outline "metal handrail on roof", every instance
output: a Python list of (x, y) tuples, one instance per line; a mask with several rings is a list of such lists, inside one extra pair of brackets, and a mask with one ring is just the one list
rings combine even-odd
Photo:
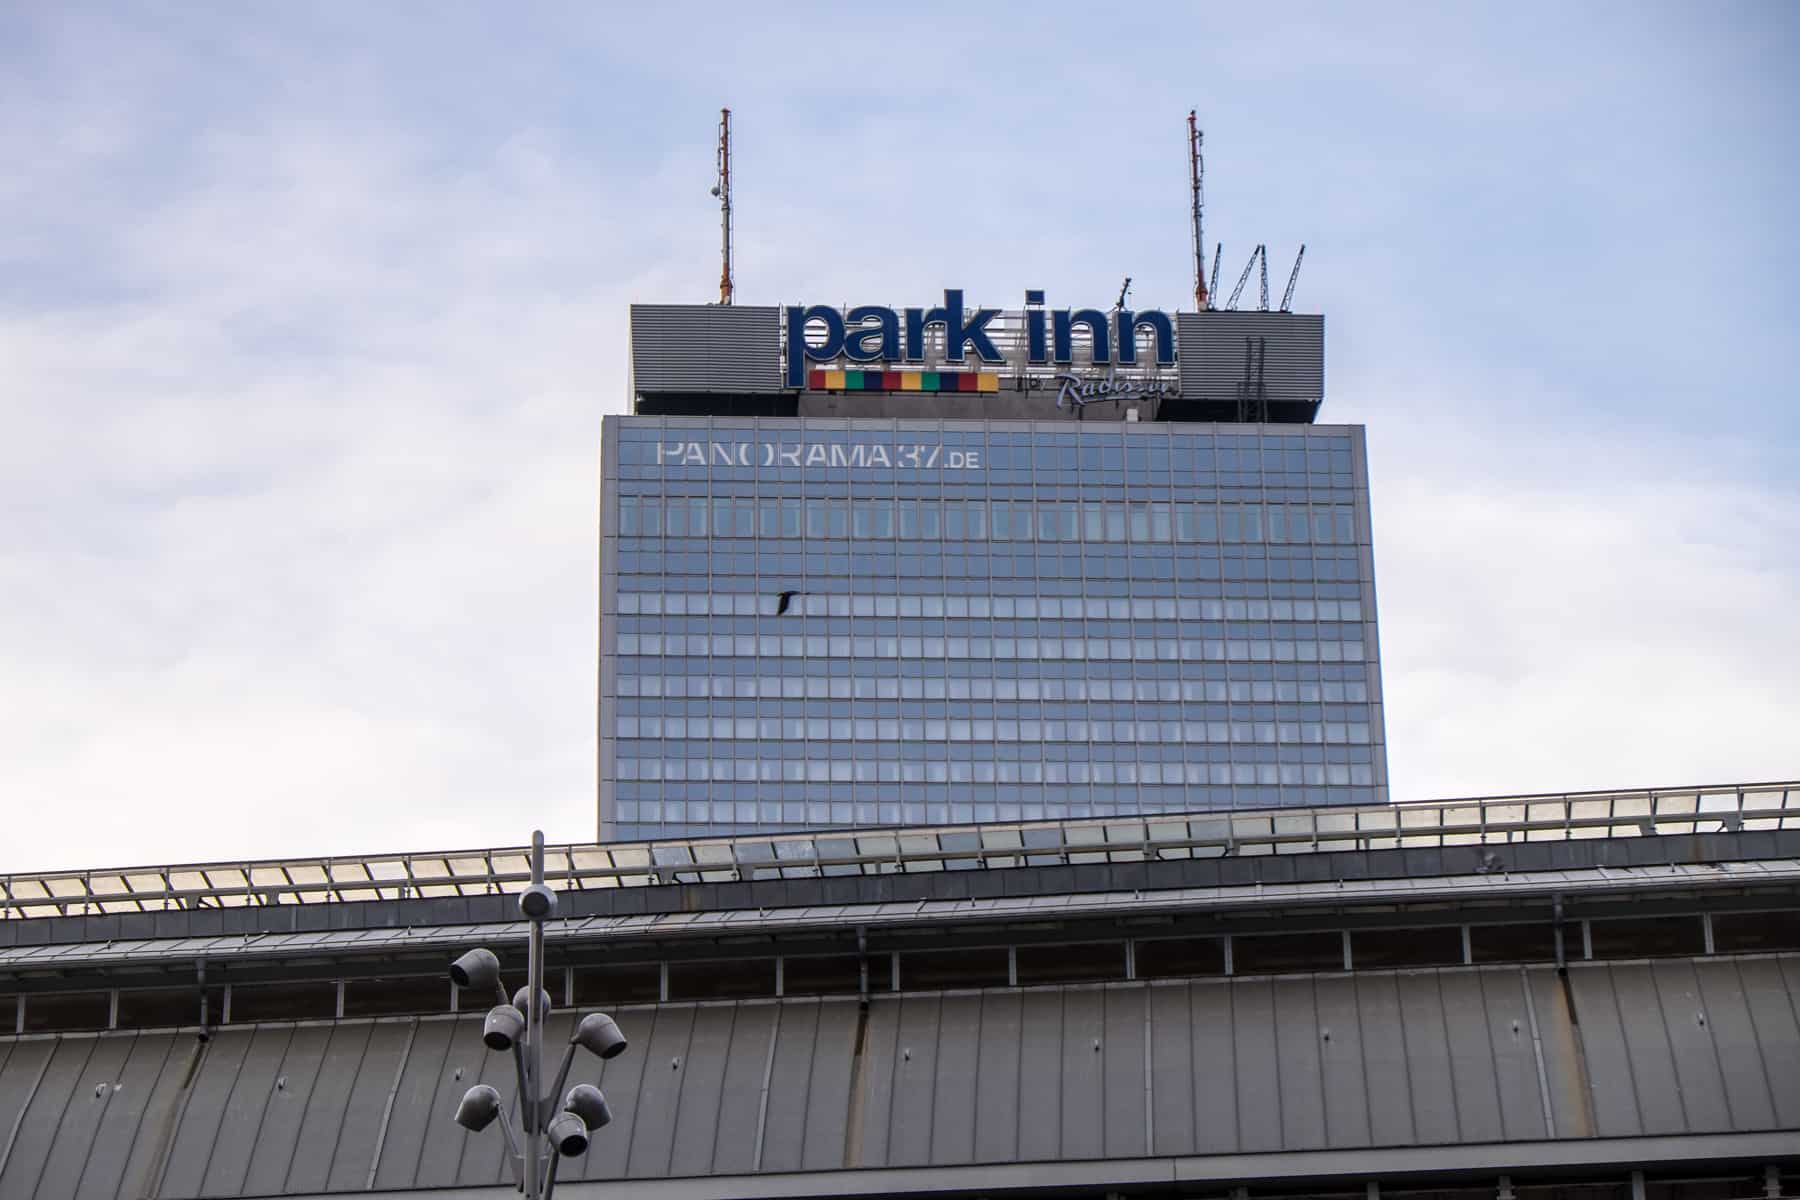
[[(554, 886), (567, 891), (678, 884), (1277, 854), (1460, 846), (1749, 830), (1800, 829), (1800, 781), (1475, 798), (1362, 807), (1333, 806), (923, 827), (890, 827), (754, 834), (627, 843), (562, 845), (546, 848), (546, 876)], [(0, 919), (499, 894), (530, 880), (529, 850), (522, 847), (425, 853), (339, 856), (0, 875)]]

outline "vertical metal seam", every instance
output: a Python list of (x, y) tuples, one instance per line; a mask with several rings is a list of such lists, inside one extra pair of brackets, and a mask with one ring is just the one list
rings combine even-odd
[(173, 1154), (174, 1147), (188, 1107), (195, 1093), (194, 1082), (214, 1044), (211, 1040), (198, 1042), (189, 1056), (184, 1072), (177, 1099), (151, 1162), (146, 1168), (148, 1177), (144, 1195), (149, 1200), (160, 1195)]
[(1725, 1066), (1719, 1050), (1714, 1023), (1708, 1011), (1709, 1007), (1699, 966), (1690, 961), (1688, 965), (1694, 974), (1695, 996), (1701, 1008), (1702, 1027), (1705, 1031), (1707, 1042), (1712, 1054), (1712, 1064), (1717, 1071), (1728, 1122), (1731, 1128), (1741, 1128), (1733, 1106)]
[(1508, 1139), (1506, 1113), (1505, 1096), (1501, 1081), (1501, 1053), (1496, 1041), (1498, 1032), (1488, 990), (1486, 984), (1491, 972), (1484, 970), (1475, 973), (1486, 1035), (1485, 1042), (1489, 1049), (1492, 1083), (1501, 1138)]
[(769, 1049), (763, 1052), (763, 1089), (756, 1099), (756, 1149), (751, 1158), (751, 1171), (761, 1171), (763, 1167), (763, 1137), (769, 1136), (769, 1082), (776, 1073), (776, 1041), (781, 1033), (781, 1006), (776, 1006), (776, 1018), (769, 1023)]
[(945, 1018), (943, 997), (941, 993), (935, 998), (936, 1011), (932, 1026), (933, 1047), (931, 1057), (930, 1102), (927, 1110), (928, 1114), (926, 1160), (928, 1164), (936, 1162), (935, 1130), (938, 1107), (938, 1085), (941, 1073), (940, 1062), (942, 1034)]
[(1526, 967), (1522, 965), (1517, 968), (1524, 996), (1539, 1087), (1539, 1095), (1545, 1136), (1551, 1138), (1556, 1137), (1556, 1122), (1554, 1116), (1539, 1023), (1529, 974)]
[[(1145, 1155), (1154, 1155), (1156, 1145), (1154, 1111), (1153, 1067), (1154, 1059), (1153, 1050), (1154, 1025), (1150, 988), (1141, 984), (1137, 988), (1142, 1000), (1143, 1057), (1145, 1120)], [(1131, 966), (1128, 940), (1127, 967)]]
[[(730, 1047), (735, 1040), (737, 1017), (743, 1009), (742, 1001), (732, 1004), (730, 1020), (726, 1033), (720, 1070), (721, 1076), (711, 1122), (711, 1136), (706, 1161), (708, 1171), (715, 1170), (719, 1139), (720, 1119), (725, 1097), (724, 1078), (730, 1062)], [(778, 1020), (781, 1003), (778, 999), (775, 1005)]]
[(16, 1115), (4, 1146), (0, 1148), (0, 1175), (3, 1175), (23, 1124), (50, 1065), (63, 1041), (59, 1035), (51, 1042), (43, 1062)]
[(1664, 1044), (1668, 1052), (1671, 1069), (1675, 1082), (1675, 1094), (1680, 1112), (1684, 1132), (1691, 1132), (1693, 1128), (1692, 1118), (1687, 1104), (1679, 1058), (1674, 1048), (1669, 1013), (1664, 998), (1656, 963), (1645, 967), (1649, 977)]
[[(655, 1044), (656, 1028), (662, 1015), (668, 1011), (664, 1005), (659, 1004), (650, 1008), (650, 1028), (644, 1040), (644, 1065), (639, 1074), (638, 1097), (640, 1101), (648, 1086), (650, 1075), (649, 1048)], [(631, 1117), (630, 1134), (625, 1144), (620, 1173), (621, 1178), (630, 1178), (632, 1160), (643, 1123), (639, 1118), (640, 1114), (635, 1105)], [(666, 997), (667, 961), (662, 964), (662, 978)]]
[(1410, 1137), (1413, 1142), (1419, 1141), (1419, 1119), (1420, 1091), (1413, 1067), (1412, 1046), (1405, 1017), (1405, 1004), (1398, 974), (1392, 974), (1387, 977), (1392, 988), (1395, 1004), (1395, 1016), (1400, 1036), (1400, 1057), (1405, 1076), (1408, 1099)]
[(1358, 1068), (1364, 1099), (1364, 1118), (1365, 1132), (1370, 1146), (1376, 1145), (1373, 1130), (1373, 1108), (1375, 1101), (1369, 1091), (1369, 1050), (1361, 1000), (1360, 985), (1368, 976), (1353, 974), (1350, 979), (1353, 1009), (1356, 1018), (1358, 1054)]
[(377, 1173), (385, 1147), (385, 1142), (396, 1098), (419, 1026), (419, 1018), (415, 1017), (409, 1023), (407, 1035), (398, 1058), (384, 1106), (366, 1177), (364, 1190), (373, 1190)]
[(1626, 1078), (1633, 1104), (1636, 1122), (1636, 1133), (1641, 1136), (1647, 1132), (1632, 1061), (1633, 1057), (1626, 1027), (1623, 1008), (1619, 1001), (1617, 985), (1612, 966), (1607, 964), (1598, 968), (1605, 972), (1614, 1013), (1617, 1017), (1621, 1044), (1626, 1070)]
[(824, 997), (817, 997), (808, 1002), (814, 1007), (813, 1033), (808, 1055), (806, 1079), (801, 1104), (802, 1122), (799, 1155), (801, 1169), (806, 1169), (807, 1154), (806, 1149), (811, 1130), (810, 1113), (811, 1097), (817, 1075), (826, 1006)]
[(1445, 1002), (1442, 985), (1442, 970), (1433, 970), (1433, 981), (1437, 996), (1439, 1021), (1443, 1036), (1444, 1057), (1450, 1085), (1451, 1114), (1459, 1142), (1467, 1140), (1461, 1119), (1454, 1051), (1451, 1042), (1449, 1013)]
[(983, 990), (976, 999), (976, 1013), (975, 1036), (972, 1050), (973, 1062), (973, 1074), (970, 1093), (974, 1117), (970, 1123), (970, 1161), (979, 1161), (980, 1106), (979, 1101), (981, 1089), (981, 1070), (982, 1056), (980, 1052), (985, 1026), (985, 1011), (989, 993)]
[(1276, 1128), (1279, 1146), (1287, 1150), (1285, 1120), (1286, 1105), (1280, 1069), (1281, 1065), (1280, 1034), (1281, 1024), (1274, 979), (1262, 980), (1262, 985), (1266, 990), (1269, 1002), (1270, 1024), (1274, 1054), (1274, 1094), (1276, 1102)]
[[(438, 1064), (432, 1073), (433, 1082), (432, 1095), (436, 1094), (444, 1079), (444, 1074), (452, 1059), (455, 1045), (455, 1026), (453, 1022), (447, 1027)], [(415, 1151), (408, 1181), (404, 1186), (417, 1186), (429, 1141), (429, 1126), (422, 1133)], [(410, 1031), (403, 1065), (410, 1061), (410, 1050), (414, 1031)], [(385, 1140), (388, 1123), (385, 1114), (380, 1137)], [(379, 1164), (382, 1143), (378, 1143), (376, 1160)], [(395, 1084), (396, 1090), (399, 1082), (398, 1076)], [(421, 1019), (413, 1018), (415, 1023)], [(460, 1172), (460, 1158), (458, 1168)]]
[[(1230, 1034), (1234, 1150), (1240, 1154), (1243, 1150), (1243, 1120), (1241, 1111), (1238, 1042), (1238, 1026), (1235, 1009), (1236, 992), (1239, 985), (1228, 980), (1222, 985), (1227, 1001), (1227, 1023)], [(1227, 944), (1227, 965), (1229, 965), (1229, 934)], [(1198, 1136), (1198, 1124), (1196, 1130)]]

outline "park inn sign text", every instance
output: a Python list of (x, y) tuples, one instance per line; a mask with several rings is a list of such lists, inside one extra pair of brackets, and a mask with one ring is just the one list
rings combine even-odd
[(793, 390), (806, 387), (808, 363), (925, 363), (928, 331), (942, 329), (944, 363), (960, 366), (972, 356), (987, 365), (1050, 368), (1075, 364), (1076, 329), (1085, 330), (1090, 351), (1087, 359), (1094, 367), (1139, 367), (1138, 330), (1149, 332), (1155, 367), (1172, 367), (1176, 362), (1175, 327), (1171, 315), (1160, 310), (1045, 309), (1043, 290), (1027, 290), (1022, 361), (1013, 361), (997, 346), (991, 323), (1002, 314), (1000, 309), (965, 310), (962, 289), (946, 289), (940, 307), (898, 309), (869, 305), (841, 309), (820, 305), (788, 307), (785, 311), (785, 385)]

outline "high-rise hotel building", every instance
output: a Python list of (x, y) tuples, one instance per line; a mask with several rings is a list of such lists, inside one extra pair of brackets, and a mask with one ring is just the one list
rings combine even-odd
[(838, 826), (905, 825), (1386, 801), (1386, 766), (1363, 429), (1315, 423), (1323, 381), (1322, 318), (1282, 313), (1048, 310), (1034, 291), (1021, 311), (971, 310), (951, 291), (933, 309), (634, 306), (631, 314), (633, 415), (604, 419), (600, 557), (599, 816), (602, 839)]

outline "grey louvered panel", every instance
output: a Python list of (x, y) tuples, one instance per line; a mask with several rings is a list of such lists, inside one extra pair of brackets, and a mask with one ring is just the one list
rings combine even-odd
[(1245, 378), (1246, 340), (1261, 340), (1263, 357), (1263, 380), (1270, 398), (1285, 401), (1317, 401), (1323, 399), (1323, 316), (1256, 312), (1179, 313), (1177, 320), (1180, 354), (1179, 368), (1182, 397), (1189, 400), (1236, 401), (1239, 385)]
[(760, 306), (633, 305), (630, 310), (633, 387), (638, 394), (711, 392), (735, 394), (777, 393), (782, 390), (780, 351), (780, 308)]

